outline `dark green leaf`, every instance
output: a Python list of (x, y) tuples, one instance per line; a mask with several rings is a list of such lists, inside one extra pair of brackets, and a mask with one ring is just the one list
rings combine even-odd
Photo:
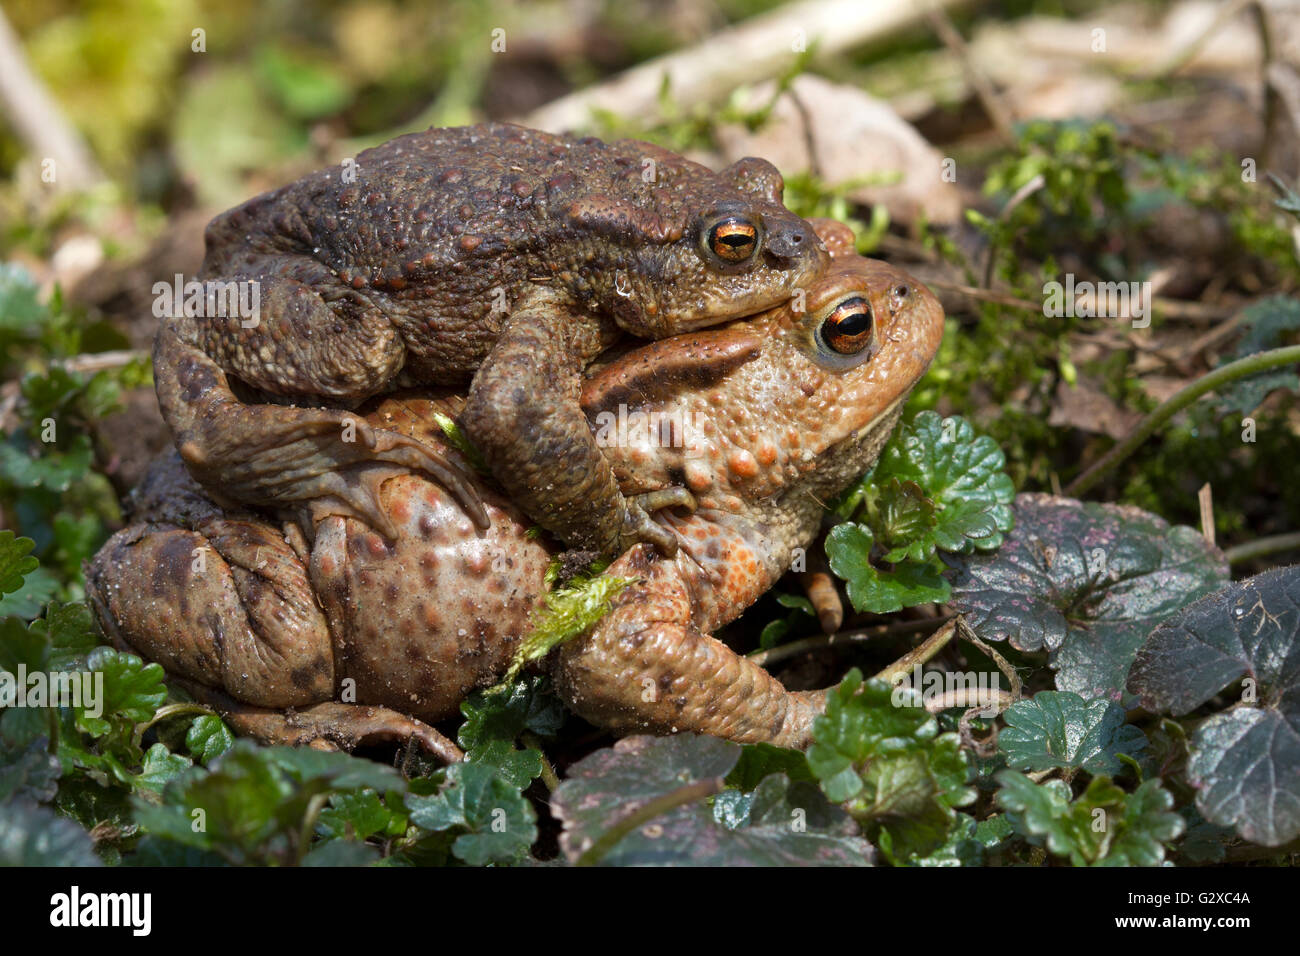
[(1148, 710), (1186, 714), (1242, 678), (1242, 701), (1203, 721), (1189, 743), (1188, 779), (1198, 788), (1197, 807), (1209, 822), (1234, 827), (1247, 840), (1269, 846), (1281, 845), (1300, 834), (1300, 567), (1276, 569), (1233, 584), (1189, 606), (1152, 632), (1138, 654), (1128, 686)]
[[(776, 865), (867, 865), (871, 858), (871, 846), (856, 836), (852, 821), (808, 783), (793, 783), (781, 772), (764, 777), (752, 794), (720, 794), (716, 810), (711, 810), (703, 798), (673, 807), (629, 831), (599, 861), (609, 865), (697, 865), (701, 866)], [(576, 861), (601, 835), (650, 801), (697, 782), (725, 776), (737, 762), (739, 746), (710, 737), (682, 734), (667, 738), (633, 737), (619, 741), (614, 747), (591, 754), (570, 768), (568, 779), (552, 794), (552, 810), (564, 824), (561, 846), (570, 861)]]
[(91, 867), (100, 866), (101, 862), (94, 852), (92, 839), (81, 826), (50, 809), (27, 800), (19, 800), (5, 805), (0, 815), (0, 866), (31, 867), (64, 866)]
[(1217, 589), (1228, 580), (1227, 564), (1220, 552), (1189, 527), (1171, 527), (1162, 519), (1130, 506), (1101, 505), (1038, 494), (1022, 494), (1015, 499), (1016, 528), (996, 554), (954, 559), (952, 605), (967, 616), (967, 620), (985, 640), (1007, 640), (1020, 651), (1052, 650), (1058, 690), (1075, 692), (1086, 698), (1106, 696), (1119, 701), (1135, 652), (1152, 628), (1194, 600)]

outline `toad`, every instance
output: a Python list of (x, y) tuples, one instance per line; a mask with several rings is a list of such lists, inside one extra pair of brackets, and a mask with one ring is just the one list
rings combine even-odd
[[(618, 733), (695, 731), (741, 741), (805, 747), (824, 698), (821, 692), (790, 692), (759, 666), (710, 636), (766, 592), (818, 533), (825, 504), (873, 463), (939, 345), (944, 316), (931, 292), (896, 267), (856, 257), (847, 228), (827, 221), (818, 227), (836, 255), (826, 274), (807, 289), (802, 311), (792, 302), (745, 321), (641, 346), (592, 369), (581, 396), (593, 434), (606, 433), (605, 449), (624, 494), (654, 494), (675, 486), (689, 487), (698, 506), (657, 511), (655, 519), (680, 545), (672, 558), (643, 542), (626, 551), (605, 572), (631, 580), (592, 629), (555, 649), (547, 661), (560, 695), (581, 717)], [(222, 710), (235, 728), (268, 741), (348, 745), (374, 738), (413, 738), (451, 760), (458, 751), (429, 725), (453, 714), (467, 693), (500, 681), (546, 592), (545, 576), (555, 548), (528, 532), (528, 521), (507, 495), (473, 477), (492, 520), (489, 533), (477, 536), (468, 512), (448, 490), (420, 474), (398, 475), (380, 488), (380, 504), (398, 533), (389, 541), (355, 518), (318, 516), (310, 544), (292, 520), (281, 523), (216, 507), (172, 457), (159, 462), (136, 494), (134, 524), (112, 536), (87, 569), (88, 594), (106, 631), (118, 645), (156, 661)], [(425, 391), (387, 396), (367, 413), (369, 424), (427, 443), (474, 475), (432, 420), (435, 412), (455, 414), (462, 397)]]
[(190, 473), (221, 503), (358, 516), (390, 537), (394, 535), (378, 489), (391, 476), (413, 469), (443, 483), (480, 529), (488, 523), (484, 505), (437, 445), (349, 414), (365, 399), (407, 386), (470, 386), (460, 422), (515, 506), (572, 547), (613, 555), (644, 539), (669, 554), (677, 542), (642, 506), (691, 503), (683, 488), (647, 500), (623, 495), (578, 406), (582, 369), (621, 333), (655, 340), (748, 315), (784, 301), (823, 270), (828, 255), (811, 227), (782, 206), (783, 180), (763, 159), (744, 159), (718, 173), (646, 142), (564, 138), (512, 125), (494, 123), (406, 135), (233, 208), (210, 222), (201, 277), (213, 289), (256, 290), (256, 313), (247, 319), (208, 314), (165, 319), (153, 350), (159, 403)]

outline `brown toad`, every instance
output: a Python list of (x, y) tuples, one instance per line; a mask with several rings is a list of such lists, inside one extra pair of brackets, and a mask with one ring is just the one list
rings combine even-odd
[[(359, 516), (391, 535), (377, 490), (388, 477), (413, 469), (434, 477), (455, 494), (480, 528), (487, 520), (478, 498), (433, 444), (361, 421), (346, 411), (372, 396), (411, 385), (456, 386), (472, 379), (460, 422), (516, 505), (571, 546), (613, 554), (645, 539), (670, 552), (676, 542), (621, 492), (578, 407), (581, 370), (622, 331), (655, 339), (745, 316), (786, 300), (825, 268), (827, 253), (810, 226), (781, 206), (783, 183), (774, 166), (747, 158), (718, 173), (646, 142), (564, 138), (511, 125), (487, 124), (407, 135), (360, 154), (353, 165), (320, 171), (219, 215), (207, 228), (203, 280), (256, 288), (259, 313), (251, 319), (195, 315), (164, 322), (154, 350), (159, 402), (189, 471), (213, 495), (227, 504), (279, 507), (314, 504), (313, 511)], [(227, 388), (227, 376), (280, 406), (239, 401)], [(680, 491), (655, 500), (689, 505), (690, 495)]]
[[(699, 502), (693, 513), (657, 512), (656, 519), (680, 544), (671, 559), (642, 543), (616, 559), (607, 573), (633, 579), (593, 629), (558, 648), (548, 660), (558, 689), (573, 710), (619, 733), (695, 731), (738, 740), (804, 746), (823, 696), (789, 692), (763, 669), (708, 635), (753, 603), (816, 537), (827, 501), (873, 463), (940, 342), (943, 312), (929, 291), (895, 267), (854, 256), (843, 226), (819, 225), (838, 258), (807, 291), (805, 312), (784, 305), (753, 319), (642, 346), (594, 370), (582, 398), (594, 432), (620, 436), (604, 449), (626, 494), (653, 493), (685, 483)], [(544, 577), (553, 549), (526, 533), (527, 519), (495, 488), (480, 488), (493, 522), (486, 536), (476, 535), (466, 511), (446, 490), (419, 474), (400, 475), (382, 487), (381, 502), (398, 533), (388, 542), (354, 518), (321, 516), (309, 545), (291, 521), (279, 526), (252, 515), (224, 512), (202, 496), (173, 458), (159, 464), (138, 494), (135, 523), (110, 539), (88, 568), (88, 593), (106, 630), (119, 645), (160, 663), (222, 709), (237, 729), (273, 741), (354, 743), (374, 736), (414, 737), (450, 758), (456, 749), (426, 724), (452, 715), (467, 692), (499, 681), (546, 590)], [(386, 398), (369, 412), (369, 422), (446, 448), (431, 413), (455, 413), (459, 396), (416, 392)]]

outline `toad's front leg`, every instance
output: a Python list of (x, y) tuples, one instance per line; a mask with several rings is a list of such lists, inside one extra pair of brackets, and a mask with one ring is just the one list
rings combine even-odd
[(511, 314), (495, 346), (474, 377), (460, 420), (473, 443), (480, 449), (494, 476), (522, 510), (574, 550), (589, 550), (612, 557), (640, 542), (648, 542), (667, 555), (677, 550), (674, 536), (650, 518), (651, 509), (673, 505), (692, 507), (694, 502), (686, 488), (675, 488), (656, 498), (624, 496), (579, 404), (581, 368), (609, 342), (612, 332), (595, 318), (575, 312), (572, 307), (538, 292)]
[(389, 536), (394, 533), (378, 500), (378, 487), (390, 476), (410, 470), (428, 474), (454, 494), (480, 529), (487, 521), (481, 501), (462, 475), (440, 452), (410, 437), (371, 426), (360, 417), (339, 409), (242, 403), (230, 389), (227, 372), (251, 386), (274, 395), (326, 401), (346, 408), (388, 388), (405, 361), (405, 346), (384, 314), (347, 289), (328, 302), (316, 289), (330, 280), (318, 263), (285, 257), (267, 262), (258, 271), (228, 277), (224, 281), (257, 283), (259, 306), (255, 319), (206, 316), (165, 320), (153, 350), (158, 401), (188, 470), (205, 488), (225, 502), (272, 507), (323, 506), (325, 511), (358, 517)]
[(557, 687), (572, 709), (595, 724), (619, 734), (692, 732), (708, 734), (743, 743), (765, 742), (800, 749), (811, 743), (812, 723), (824, 706), (824, 692), (790, 692), (765, 670), (701, 631), (693, 622), (693, 589), (685, 579), (678, 561), (655, 558), (643, 545), (625, 554), (610, 567), (607, 574), (638, 579), (614, 598), (612, 609), (590, 633), (560, 646), (552, 671)]

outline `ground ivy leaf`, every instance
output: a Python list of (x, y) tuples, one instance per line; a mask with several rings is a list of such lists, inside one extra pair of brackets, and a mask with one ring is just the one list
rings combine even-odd
[(1128, 686), (1152, 712), (1188, 713), (1243, 677), (1241, 702), (1203, 721), (1189, 742), (1188, 778), (1198, 788), (1197, 807), (1208, 822), (1232, 827), (1245, 839), (1268, 846), (1281, 845), (1300, 835), (1300, 566), (1272, 570), (1232, 585), (1195, 603), (1153, 631), (1139, 652)]
[(816, 781), (803, 751), (779, 747), (766, 743), (743, 745), (739, 761), (726, 778), (726, 783), (746, 793), (753, 791), (760, 781), (770, 774), (783, 773), (792, 781)]
[(846, 582), (846, 589), (853, 606), (861, 612), (891, 613), (900, 609), (927, 603), (944, 603), (951, 592), (948, 583), (935, 567), (929, 564), (901, 563), (891, 571), (878, 569), (869, 560), (874, 537), (864, 525), (846, 521), (832, 528), (826, 538), (825, 547), (832, 571)]
[[(675, 807), (631, 830), (600, 859), (608, 865), (698, 865), (703, 866), (774, 865), (869, 865), (872, 847), (857, 835), (855, 823), (808, 782), (792, 782), (782, 772), (765, 775), (751, 794), (723, 793), (712, 810), (703, 799)], [(740, 746), (708, 736), (680, 734), (668, 738), (630, 737), (605, 750), (597, 751), (570, 767), (568, 779), (552, 794), (552, 810), (565, 826), (560, 846), (571, 863), (577, 860), (602, 834), (651, 800), (698, 781), (725, 776), (739, 762)]]
[(1144, 782), (1126, 800), (1120, 832), (1101, 864), (1107, 866), (1157, 866), (1163, 863), (1167, 844), (1179, 837), (1185, 830), (1185, 822), (1179, 814), (1170, 812), (1174, 802), (1171, 794), (1162, 788), (1160, 780), (1152, 779)]
[(103, 865), (93, 850), (93, 840), (81, 826), (51, 809), (21, 798), (6, 805), (0, 816), (0, 866), (73, 866), (86, 867)]
[[(377, 834), (397, 836), (404, 832), (407, 818), (404, 812), (392, 810), (375, 790), (366, 789), (359, 791), (331, 794), (328, 806), (322, 809), (316, 824), (317, 833), (329, 839), (347, 839), (363, 841)], [(402, 807), (400, 795), (395, 795), (398, 807)]]
[(515, 740), (526, 731), (549, 737), (558, 731), (564, 720), (563, 708), (558, 699), (550, 690), (549, 677), (532, 675), (471, 696), (460, 706), (465, 719), (458, 734), (458, 740), (469, 761), (494, 765), (520, 790), (542, 773), (542, 755), (536, 748), (516, 749)]
[(918, 562), (924, 561), (933, 555), (935, 549), (933, 532), (937, 524), (935, 503), (926, 497), (924, 490), (915, 481), (902, 481), (894, 476), (872, 490), (873, 524), (879, 534), (883, 548), (887, 548), (884, 560), (894, 562), (910, 559)]
[(230, 730), (218, 716), (208, 714), (196, 717), (187, 731), (185, 739), (186, 746), (195, 759), (206, 765), (226, 752), (235, 742)]
[(448, 767), (444, 787), (431, 796), (407, 795), (406, 802), (412, 823), (429, 830), (461, 830), (452, 845), (453, 853), (466, 864), (479, 866), (489, 863), (509, 863), (519, 861), (528, 855), (528, 849), (537, 838), (536, 816), (532, 806), (519, 790), (492, 766), (473, 763), (459, 763)]
[[(934, 718), (919, 706), (895, 706), (895, 688), (882, 681), (864, 682), (860, 672), (853, 668), (838, 686), (828, 691), (825, 712), (814, 720), (814, 743), (807, 752), (808, 763), (829, 798), (837, 804), (855, 798), (865, 786), (857, 769), (879, 754), (905, 748), (912, 740), (927, 740), (937, 736), (938, 726)], [(916, 702), (916, 697), (907, 696), (908, 702)], [(912, 693), (899, 689), (898, 694)]]
[(910, 550), (915, 550), (914, 558), (930, 558), (937, 549), (960, 553), (997, 548), (1014, 521), (1010, 506), (1014, 493), (1013, 482), (1004, 471), (1005, 456), (992, 438), (976, 434), (970, 423), (958, 416), (946, 419), (926, 410), (900, 428), (881, 456), (872, 479), (876, 487), (885, 488), (890, 479), (915, 482), (935, 505), (934, 520)]
[(1177, 838), (1185, 828), (1184, 820), (1172, 811), (1173, 797), (1161, 787), (1159, 779), (1148, 780), (1129, 796), (1104, 776), (1093, 777), (1084, 793), (1072, 801), (1069, 786), (1059, 779), (1037, 784), (1017, 771), (1005, 770), (996, 775), (1001, 788), (996, 801), (1008, 811), (1008, 821), (1032, 843), (1045, 843), (1054, 855), (1068, 857), (1074, 866), (1103, 865), (1158, 865), (1164, 861), (1165, 844)]
[(0, 598), (0, 616), (12, 616), (29, 620), (39, 616), (46, 605), (59, 591), (60, 583), (59, 578), (55, 573), (44, 567), (38, 567), (26, 575), (20, 587), (15, 591)]
[(966, 784), (971, 770), (955, 734), (938, 734), (937, 720), (918, 705), (916, 693), (875, 680), (865, 683), (856, 668), (828, 693), (825, 713), (814, 721), (814, 744), (808, 749), (807, 762), (830, 800), (842, 804), (894, 863), (930, 853), (945, 843), (957, 817), (952, 808), (973, 801), (976, 792)]
[(1018, 701), (1002, 714), (1007, 726), (998, 736), (998, 744), (1012, 769), (1038, 771), (1056, 768), (1082, 768), (1094, 775), (1116, 775), (1123, 768), (1116, 754), (1136, 755), (1146, 748), (1147, 740), (1141, 730), (1126, 723), (1124, 709), (1110, 699), (1098, 698), (1090, 701), (1070, 692), (1041, 691), (1031, 700)]
[(137, 788), (141, 790), (160, 793), (168, 782), (193, 765), (191, 760), (185, 756), (171, 753), (162, 743), (154, 743), (144, 755), (142, 772), (133, 779)]
[(349, 867), (366, 866), (380, 859), (380, 847), (343, 840), (331, 840), (313, 847), (302, 859), (301, 865), (307, 867)]
[(907, 861), (907, 865), (919, 867), (970, 867), (984, 865), (984, 847), (976, 837), (977, 825), (973, 818), (965, 814), (959, 814), (956, 823), (952, 828), (945, 843), (925, 856), (915, 857)]
[(319, 789), (350, 790), (370, 788), (383, 793), (392, 789), (402, 790), (406, 787), (401, 776), (394, 768), (343, 752), (328, 752), (296, 747), (269, 747), (260, 749), (267, 759), (286, 772), (296, 783), (322, 785)]
[(52, 603), (46, 609), (42, 620), (33, 622), (32, 627), (43, 631), (47, 636), (51, 647), (48, 664), (51, 669), (65, 670), (86, 669), (88, 656), (100, 644), (89, 608), (84, 602), (65, 604)]
[(187, 846), (216, 852), (229, 862), (238, 864), (292, 862), (308, 805), (320, 794), (370, 787), (382, 791), (405, 789), (406, 783), (395, 770), (352, 755), (286, 747), (258, 747), (247, 741), (238, 741), (208, 769), (195, 765), (177, 775), (163, 788), (161, 804), (137, 795), (133, 800), (135, 819), (146, 831)]
[(1088, 503), (1041, 494), (1021, 494), (1015, 500), (1016, 527), (997, 553), (952, 559), (952, 603), (985, 640), (1008, 640), (1017, 650), (1050, 650), (1058, 689), (1090, 697), (1105, 696), (1120, 700), (1133, 657), (1150, 630), (1190, 602), (1221, 587), (1229, 578), (1223, 554), (1189, 527), (1172, 527), (1162, 519), (1134, 507)]
[(104, 674), (102, 709), (100, 716), (91, 716), (85, 707), (78, 708), (77, 721), (79, 728), (95, 737), (105, 736), (117, 726), (120, 732), (123, 724), (132, 724), (148, 720), (164, 702), (167, 696), (162, 667), (155, 663), (146, 664), (135, 655), (101, 646), (92, 651), (86, 661), (90, 672)]

